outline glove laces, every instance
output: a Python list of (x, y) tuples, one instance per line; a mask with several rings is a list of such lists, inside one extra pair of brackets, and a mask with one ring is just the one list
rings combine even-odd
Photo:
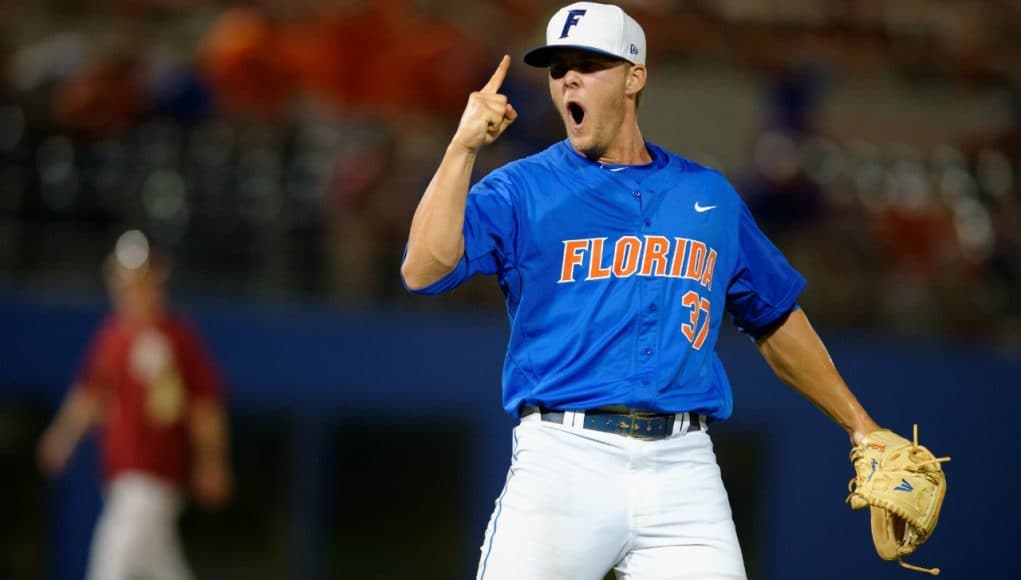
[[(886, 461), (893, 461), (905, 453), (911, 454), (912, 459), (911, 463), (903, 469), (924, 477), (931, 482), (935, 484), (936, 475), (934, 470), (923, 470), (922, 467), (929, 465), (950, 461), (951, 457), (935, 457), (928, 448), (918, 444), (918, 433), (917, 424), (913, 425), (913, 441), (911, 447), (906, 447), (896, 451), (886, 458), (884, 458), (884, 465)], [(932, 457), (929, 459), (920, 459), (927, 456)]]

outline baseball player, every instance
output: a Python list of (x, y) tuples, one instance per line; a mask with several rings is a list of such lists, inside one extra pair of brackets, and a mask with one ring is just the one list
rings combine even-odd
[(62, 471), (81, 438), (95, 425), (101, 425), (101, 451), (104, 481), (104, 507), (93, 536), (87, 575), (88, 580), (184, 580), (192, 578), (181, 548), (177, 524), (189, 478), (197, 499), (205, 506), (217, 506), (226, 501), (232, 489), (221, 381), (194, 328), (167, 308), (165, 290), (168, 268), (165, 260), (151, 252), (147, 238), (136, 229), (123, 233), (108, 261), (105, 273), (114, 308), (96, 332), (79, 373), (57, 415), (39, 443), (38, 456), (42, 471), (53, 476)]
[(619, 578), (745, 578), (746, 572), (707, 426), (732, 414), (732, 392), (714, 346), (726, 313), (751, 338), (777, 375), (819, 407), (857, 441), (878, 428), (844, 383), (796, 300), (806, 283), (758, 228), (750, 212), (724, 176), (643, 140), (636, 116), (647, 80), (645, 35), (640, 25), (617, 6), (580, 1), (558, 10), (547, 23), (546, 43), (523, 56), (526, 64), (547, 69), (550, 95), (566, 129), (566, 139), (535, 155), (504, 165), (468, 188), (475, 157), (513, 123), (518, 113), (499, 90), (511, 63), (506, 55), (486, 85), (470, 96), (459, 125), (415, 213), (401, 271), (405, 286), (414, 293), (445, 293), (477, 273), (495, 275), (506, 299), (511, 331), (503, 371), (504, 410), (520, 420), (514, 430), (512, 459), (506, 484), (496, 503), (482, 544), (477, 577), (484, 580), (566, 578), (599, 579), (612, 569)]

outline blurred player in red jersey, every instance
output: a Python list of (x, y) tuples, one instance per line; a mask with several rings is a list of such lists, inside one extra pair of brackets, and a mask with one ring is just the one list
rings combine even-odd
[(205, 507), (221, 506), (231, 495), (232, 479), (228, 461), (228, 437), (220, 378), (195, 329), (168, 307), (165, 287), (169, 273), (167, 262), (152, 250), (144, 234), (134, 229), (122, 234), (104, 269), (114, 309), (96, 331), (79, 373), (57, 415), (39, 443), (38, 458), (42, 470), (51, 476), (61, 473), (80, 440), (97, 424), (101, 427), (101, 449), (104, 483), (104, 507), (93, 536), (87, 578), (91, 580), (151, 579), (176, 580), (193, 578), (182, 550), (177, 524), (189, 482), (195, 498)]

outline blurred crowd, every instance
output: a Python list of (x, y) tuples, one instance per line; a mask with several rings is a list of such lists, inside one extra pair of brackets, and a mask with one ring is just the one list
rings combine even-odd
[(834, 138), (813, 123), (814, 91), (811, 71), (794, 70), (779, 77), (769, 93), (775, 103), (770, 117), (751, 142), (748, 166), (737, 183), (760, 224), (805, 275), (814, 288), (803, 295), (803, 305), (828, 323), (854, 328), (885, 329), (909, 337), (941, 336), (962, 341), (984, 339), (1017, 345), (1021, 339), (1021, 219), (1021, 91), (1013, 96), (1013, 123), (997, 133), (924, 149), (897, 142), (880, 144), (852, 137)]
[[(311, 299), (365, 305), (414, 300), (403, 294), (397, 272), (411, 214), (459, 117), (466, 95), (484, 82), (501, 53), (519, 54), (541, 37), (544, 18), (558, 3), (539, 0), (493, 0), (482, 2), (390, 0), (266, 2), (60, 1), (24, 6), (0, 4), (5, 39), (0, 42), (0, 273), (20, 284), (93, 288), (100, 286), (97, 263), (116, 235), (127, 227), (141, 228), (172, 250), (178, 290), (227, 296)], [(747, 136), (742, 166), (724, 167), (764, 227), (811, 282), (803, 303), (822, 324), (895, 331), (908, 336), (935, 335), (1021, 344), (1021, 116), (1021, 96), (1012, 67), (1021, 60), (1021, 15), (1015, 3), (906, 1), (690, 2), (625, 1), (648, 27), (647, 34), (659, 62), (718, 63), (762, 78), (762, 122)], [(995, 130), (926, 146), (868, 140), (847, 131), (835, 135), (819, 121), (825, 75), (893, 75), (946, 80), (1003, 95), (1010, 118)], [(513, 68), (504, 89), (522, 116), (514, 129), (483, 157), (480, 173), (562, 138), (541, 77)], [(470, 288), (460, 292), (460, 304), (499, 302), (498, 293)], [(826, 73), (803, 63), (806, 52), (827, 65)]]

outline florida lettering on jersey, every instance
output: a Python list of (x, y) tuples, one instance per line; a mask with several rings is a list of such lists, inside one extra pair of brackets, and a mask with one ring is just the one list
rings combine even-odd
[(717, 255), (717, 251), (702, 241), (678, 237), (669, 238), (661, 235), (646, 235), (641, 237), (629, 235), (610, 242), (607, 237), (564, 240), (560, 284), (576, 282), (580, 274), (585, 274), (583, 281), (604, 280), (612, 277), (625, 278), (635, 275), (688, 279), (696, 281), (707, 290), (711, 290)]
[[(576, 282), (576, 272), (588, 273), (581, 281), (585, 282), (630, 277), (636, 275), (692, 280), (711, 292), (717, 256), (717, 251), (702, 241), (679, 237), (669, 238), (659, 235), (634, 236), (629, 234), (609, 243), (606, 237), (564, 240), (560, 284)], [(710, 326), (711, 304), (709, 299), (690, 289), (681, 297), (681, 305), (689, 311), (689, 319), (681, 324), (681, 330), (693, 349), (700, 350), (705, 343)]]

